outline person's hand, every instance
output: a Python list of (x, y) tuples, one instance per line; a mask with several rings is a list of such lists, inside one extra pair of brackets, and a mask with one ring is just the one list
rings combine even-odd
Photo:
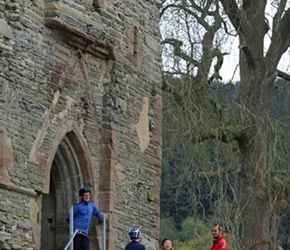
[(104, 216), (102, 215), (101, 214), (98, 218), (99, 225), (100, 224), (102, 224), (104, 219)]

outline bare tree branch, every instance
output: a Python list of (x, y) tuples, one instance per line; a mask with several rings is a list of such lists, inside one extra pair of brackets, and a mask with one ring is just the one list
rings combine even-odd
[(290, 74), (288, 74), (285, 72), (278, 70), (276, 71), (278, 72), (277, 76), (285, 80), (290, 81)]
[(219, 1), (221, 2), (224, 8), (224, 10), (228, 16), (231, 21), (233, 25), (237, 31), (239, 33), (242, 27), (242, 21), (244, 18), (244, 14), (242, 10), (240, 10), (235, 0), (223, 0)]
[(280, 24), (276, 24), (277, 30), (272, 32), (273, 33), (270, 46), (266, 55), (266, 59), (268, 64), (272, 66), (272, 68), (276, 68), (282, 56), (290, 45), (290, 7), (284, 14), (282, 18), (279, 23)]
[(162, 44), (168, 44), (173, 46), (174, 50), (174, 54), (179, 57), (190, 63), (194, 66), (198, 66), (199, 64), (199, 62), (193, 58), (182, 51), (181, 47), (183, 44), (183, 42), (177, 39), (173, 38), (167, 38), (162, 41)]
[[(211, 82), (215, 79), (220, 80), (222, 80), (222, 78), (219, 73), (220, 70), (223, 64), (224, 56), (224, 55), (228, 55), (230, 53), (221, 53), (219, 49), (216, 49), (217, 54), (216, 55), (217, 61), (214, 67), (214, 72), (210, 78), (209, 79), (210, 83)], [(214, 55), (213, 56), (214, 58)]]
[(281, 18), (283, 14), (285, 9), (286, 3), (287, 0), (281, 0), (279, 4), (276, 12), (273, 18), (272, 32), (275, 33), (278, 29), (279, 23)]

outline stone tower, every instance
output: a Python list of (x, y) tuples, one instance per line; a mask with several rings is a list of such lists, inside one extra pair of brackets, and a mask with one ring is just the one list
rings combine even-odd
[[(123, 249), (128, 240), (127, 231), (133, 226), (140, 226), (143, 236), (143, 242), (148, 250), (158, 249), (159, 225), (159, 196), (161, 172), (161, 129), (162, 111), (161, 88), (161, 53), (159, 27), (158, 27), (159, 15), (153, 0), (1, 0), (0, 5), (0, 205), (0, 249), (29, 249), (54, 250), (63, 249), (68, 240), (68, 226), (64, 219), (70, 208), (78, 199), (78, 190), (85, 184), (89, 185), (92, 191), (92, 200), (106, 216), (106, 245), (108, 250)], [(92, 221), (90, 233), (92, 249), (101, 249), (101, 230), (96, 221)]]

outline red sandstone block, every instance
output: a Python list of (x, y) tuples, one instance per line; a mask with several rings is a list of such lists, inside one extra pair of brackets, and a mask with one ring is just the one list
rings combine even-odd
[(121, 200), (122, 199), (113, 192), (105, 192), (101, 191), (99, 194), (98, 198), (100, 202), (101, 200), (103, 201), (107, 200), (116, 201), (120, 202)]
[(151, 165), (159, 167), (161, 167), (162, 163), (161, 164), (161, 160), (157, 159), (157, 158), (150, 155), (146, 155), (146, 162)]
[(158, 159), (162, 160), (162, 149), (161, 145), (157, 145), (156, 151), (156, 155)]
[(151, 228), (150, 231), (150, 235), (155, 238), (158, 238), (159, 236), (159, 230), (156, 228)]
[(130, 53), (127, 53), (126, 58), (130, 61), (132, 62), (133, 60), (134, 55)]
[(135, 48), (134, 44), (130, 43), (129, 42), (127, 50), (128, 54), (132, 54), (133, 56), (134, 52), (134, 46)]
[(101, 144), (109, 144), (113, 146), (111, 147), (115, 148), (117, 145), (117, 135), (116, 131), (110, 130), (111, 131), (106, 131), (103, 135), (101, 139)]
[(107, 181), (111, 180), (111, 172), (115, 170), (115, 168), (116, 164), (114, 160), (113, 162), (109, 159), (107, 160), (102, 160), (100, 167), (100, 174), (102, 177), (100, 181), (104, 180)]
[(152, 141), (157, 143), (157, 144), (161, 146), (162, 144), (162, 135), (161, 131), (160, 131), (156, 129), (155, 129), (152, 134)]
[(119, 63), (124, 64), (128, 61), (127, 60), (122, 54), (115, 52), (116, 61), (121, 62)]
[(100, 190), (107, 192), (113, 192), (114, 190), (114, 185), (112, 188), (112, 183), (108, 181), (104, 182), (106, 181), (103, 181), (99, 183), (101, 188)]
[(127, 30), (126, 35), (129, 40), (130, 43), (134, 44), (135, 43), (135, 39), (134, 28), (130, 28), (132, 29)]
[(0, 135), (2, 138), (7, 137), (8, 134), (6, 128), (4, 126), (0, 125)]
[(102, 159), (110, 159), (117, 160), (118, 156), (117, 158), (117, 153), (115, 149), (113, 148), (112, 147), (112, 146), (107, 144), (103, 144), (102, 146), (101, 144), (101, 151)]
[(13, 166), (14, 158), (13, 152), (9, 138), (5, 137), (0, 137), (0, 167), (7, 166), (5, 167), (9, 167)]

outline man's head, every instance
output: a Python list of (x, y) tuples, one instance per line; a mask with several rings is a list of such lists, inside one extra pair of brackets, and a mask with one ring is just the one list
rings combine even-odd
[(222, 234), (223, 236), (223, 230), (221, 226), (217, 224), (214, 224), (212, 228), (212, 235), (214, 239), (218, 239)]
[(139, 228), (137, 227), (133, 227), (133, 229), (132, 227), (128, 233), (130, 237), (131, 240), (138, 241), (140, 240), (140, 234), (141, 232)]
[(85, 186), (79, 190), (79, 195), (82, 201), (87, 202), (91, 201), (90, 200), (90, 195), (91, 193), (88, 186)]

